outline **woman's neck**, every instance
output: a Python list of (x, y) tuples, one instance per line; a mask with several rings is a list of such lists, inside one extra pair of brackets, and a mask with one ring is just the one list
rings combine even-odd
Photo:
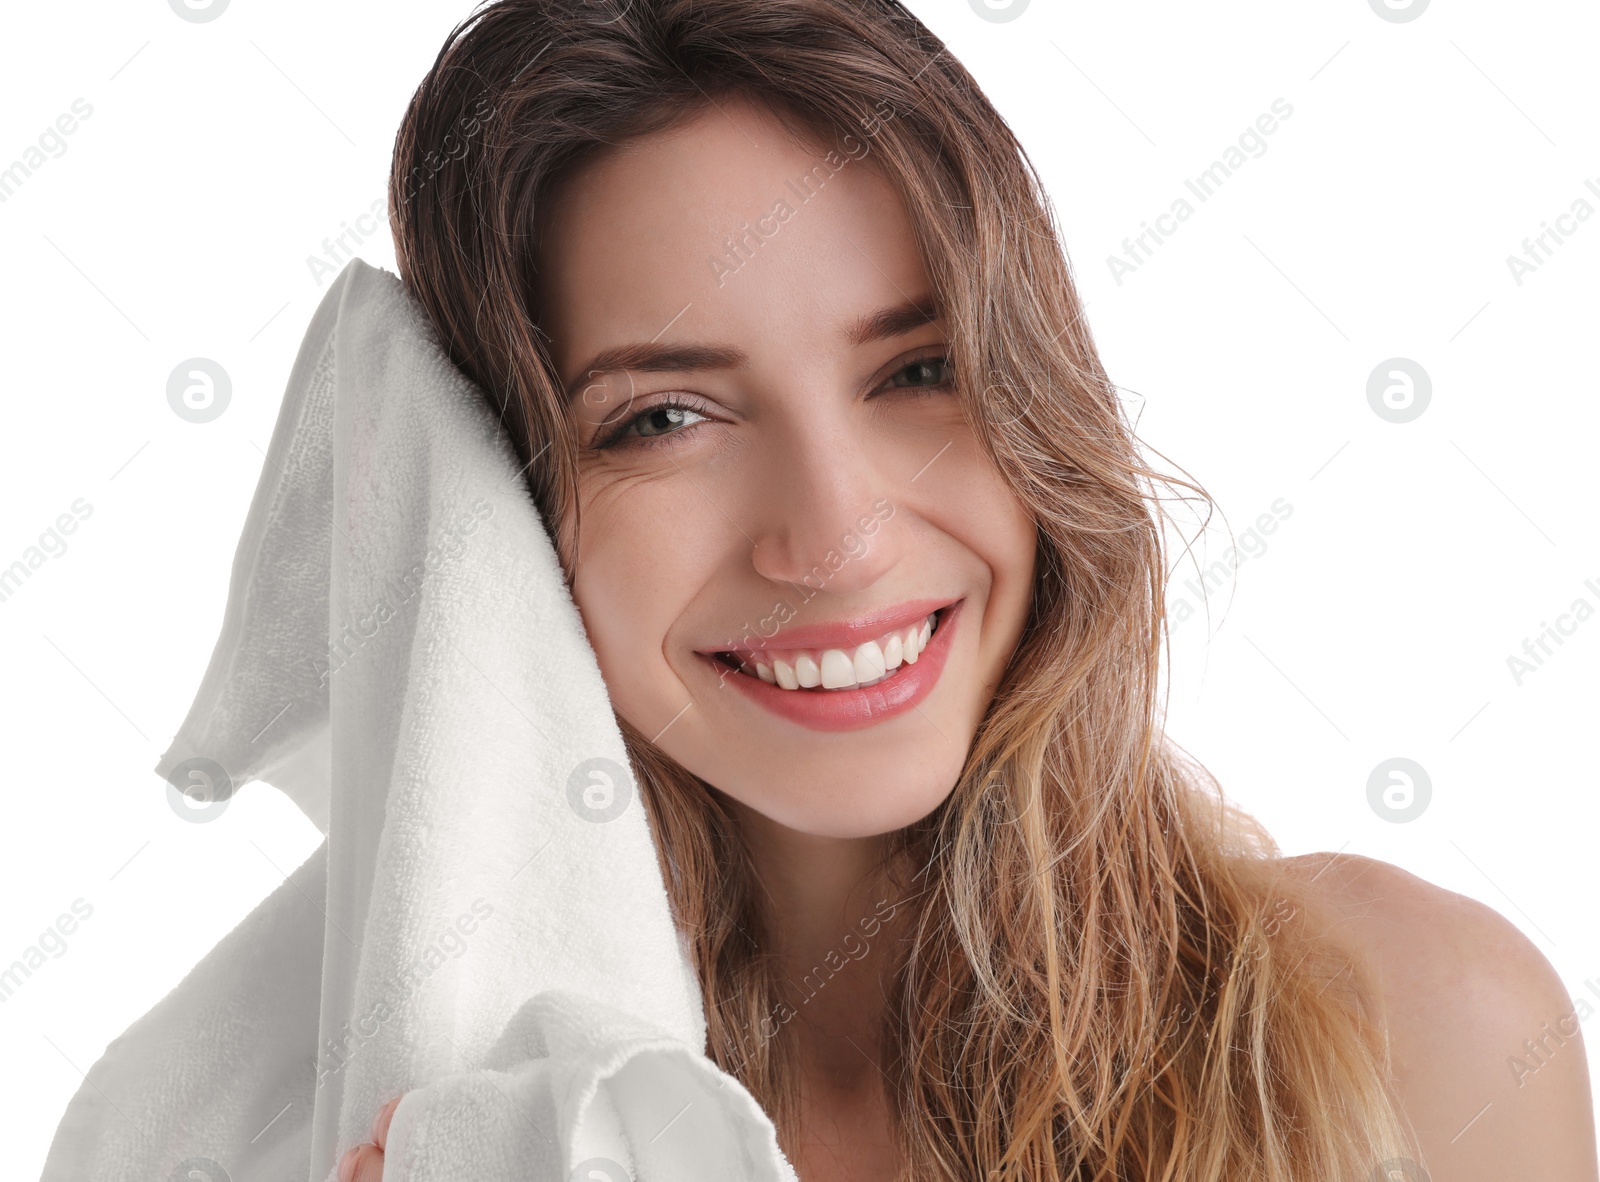
[(904, 924), (907, 907), (883, 864), (886, 838), (830, 838), (801, 833), (739, 806), (737, 811), (751, 862), (767, 900), (769, 945), (783, 1002), (773, 1037), (794, 1039), (808, 1088), (848, 1094), (871, 1084), (877, 1076), (880, 1032), (887, 1007), (887, 988), (894, 965), (896, 917)]

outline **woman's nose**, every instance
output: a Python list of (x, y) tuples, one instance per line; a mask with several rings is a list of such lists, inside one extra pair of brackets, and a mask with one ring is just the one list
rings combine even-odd
[(841, 593), (868, 589), (903, 558), (903, 522), (897, 520), (893, 483), (862, 441), (847, 431), (789, 439), (763, 456), (753, 498), (752, 563), (757, 573), (773, 582)]

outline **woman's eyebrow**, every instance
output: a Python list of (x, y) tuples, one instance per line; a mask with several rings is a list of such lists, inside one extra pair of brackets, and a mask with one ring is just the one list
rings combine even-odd
[(940, 317), (936, 302), (932, 296), (924, 294), (902, 304), (891, 306), (863, 316), (852, 325), (847, 334), (847, 339), (852, 346), (859, 346), (905, 334), (925, 325), (938, 321)]
[[(585, 384), (603, 375), (623, 371), (654, 372), (681, 372), (735, 368), (748, 364), (748, 354), (735, 347), (698, 344), (663, 344), (651, 341), (609, 347), (597, 353), (566, 387), (567, 402), (573, 401)], [(846, 340), (854, 347), (902, 335), (938, 320), (940, 316), (933, 298), (926, 295), (858, 317), (845, 332)]]
[(606, 374), (625, 371), (654, 372), (675, 372), (735, 368), (748, 363), (748, 355), (738, 348), (703, 345), (672, 345), (642, 342), (633, 344), (608, 347), (596, 355), (567, 386), (566, 394), (569, 404), (588, 383)]

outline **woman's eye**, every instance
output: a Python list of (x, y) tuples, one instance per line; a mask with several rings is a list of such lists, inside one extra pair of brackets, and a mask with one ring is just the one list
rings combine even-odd
[[(688, 406), (673, 402), (666, 402), (632, 417), (611, 433), (597, 446), (602, 449), (620, 444), (624, 445), (630, 440), (651, 441), (682, 433), (682, 429), (709, 420), (707, 416)], [(948, 357), (937, 355), (912, 361), (891, 375), (886, 388), (906, 390), (922, 393), (949, 387), (953, 381), (953, 368)]]
[[(916, 360), (903, 367), (890, 378), (889, 385), (898, 388), (939, 387), (949, 384), (953, 377), (952, 367), (947, 356), (933, 356)], [(908, 376), (910, 380), (900, 381)]]
[(668, 403), (650, 409), (635, 416), (624, 424), (606, 440), (606, 445), (621, 442), (630, 437), (649, 439), (677, 433), (678, 429), (706, 419), (704, 415), (686, 406)]
[(645, 412), (633, 420), (633, 425), (638, 427), (638, 434), (646, 437), (670, 433), (675, 428), (688, 425), (705, 417), (686, 407), (666, 405)]

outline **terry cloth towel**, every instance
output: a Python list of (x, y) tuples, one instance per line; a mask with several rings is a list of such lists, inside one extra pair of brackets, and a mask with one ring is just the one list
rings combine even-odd
[(190, 712), (156, 770), (193, 819), (215, 820), (235, 790), (259, 778), (289, 794), (327, 839), (149, 1012), (109, 1045), (64, 1113), (41, 1182), (325, 1182), (386, 1101), (403, 1093), (386, 1143), (385, 1182), (677, 1182), (795, 1180), (770, 1120), (743, 1086), (704, 1056), (705, 1022), (697, 982), (672, 921), (644, 810), (593, 651), (506, 433), (481, 393), (452, 363), (397, 276), (352, 260), (324, 296), (299, 350), (234, 562), (222, 631)]

